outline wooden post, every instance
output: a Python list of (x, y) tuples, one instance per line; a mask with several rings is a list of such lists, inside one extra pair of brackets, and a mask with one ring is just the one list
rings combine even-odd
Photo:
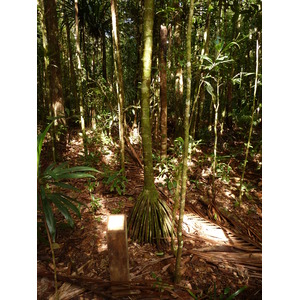
[(107, 234), (108, 248), (109, 262), (110, 280), (113, 282), (129, 282), (129, 265), (128, 250), (127, 229), (126, 218), (124, 214), (120, 214), (118, 215), (110, 215), (108, 219), (108, 227)]

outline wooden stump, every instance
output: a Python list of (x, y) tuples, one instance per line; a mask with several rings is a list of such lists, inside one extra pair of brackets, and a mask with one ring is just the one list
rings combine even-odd
[[(109, 264), (110, 278), (111, 282), (125, 282), (123, 283), (129, 282), (129, 266), (128, 249), (127, 230), (127, 226), (126, 217), (123, 213), (119, 215), (113, 215), (109, 216), (108, 221), (107, 239), (108, 245)], [(117, 286), (112, 289), (115, 293), (117, 290)]]

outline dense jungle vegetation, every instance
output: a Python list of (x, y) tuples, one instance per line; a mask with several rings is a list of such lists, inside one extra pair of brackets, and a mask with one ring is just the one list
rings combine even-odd
[[(262, 6), (261, 0), (207, 0), (203, 1), (119, 0), (39, 0), (37, 7), (37, 105), (38, 139), (37, 182), (38, 196), (37, 224), (38, 242), (38, 299), (50, 299), (261, 299), (262, 195)], [(122, 286), (122, 295), (114, 295), (110, 282), (106, 231), (107, 221), (110, 214), (123, 214), (127, 215), (130, 286)]]

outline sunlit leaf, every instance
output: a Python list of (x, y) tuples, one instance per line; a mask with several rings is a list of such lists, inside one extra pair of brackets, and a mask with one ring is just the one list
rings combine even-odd
[(91, 178), (95, 179), (96, 178), (92, 175), (87, 173), (67, 173), (65, 174), (60, 174), (56, 176), (56, 179), (60, 180), (65, 179), (74, 179), (87, 178)]

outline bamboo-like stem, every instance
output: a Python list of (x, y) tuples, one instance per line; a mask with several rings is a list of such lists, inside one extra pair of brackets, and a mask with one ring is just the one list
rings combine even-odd
[(177, 250), (176, 248), (175, 250), (174, 232), (176, 216), (178, 210), (179, 202), (179, 195), (181, 184), (180, 186), (180, 181), (182, 173), (182, 168), (181, 164), (180, 164), (176, 173), (176, 188), (174, 198), (174, 204), (172, 214), (172, 226), (171, 231), (172, 229), (171, 240), (171, 249), (175, 256), (176, 258)]
[(252, 111), (251, 122), (246, 150), (245, 158), (243, 166), (243, 170), (240, 182), (239, 195), (239, 203), (236, 204), (238, 204), (242, 202), (243, 189), (242, 189), (244, 178), (247, 162), (251, 139), (252, 134), (254, 117), (255, 113), (255, 107), (256, 97), (257, 87), (258, 75), (259, 55), (259, 48), (258, 39), (256, 42), (256, 65), (255, 78), (254, 93), (253, 98)]
[(215, 137), (214, 144), (214, 153), (213, 164), (212, 175), (213, 173), (212, 180), (212, 194), (213, 196), (212, 201), (214, 204), (216, 195), (215, 186), (216, 169), (217, 163), (217, 148), (218, 136), (217, 129), (218, 119), (219, 99), (219, 76), (218, 74), (217, 85), (217, 96), (212, 96), (212, 100), (215, 112), (214, 117), (214, 133)]
[(187, 35), (187, 73), (186, 96), (185, 118), (184, 121), (184, 147), (183, 158), (182, 179), (180, 209), (177, 232), (178, 246), (176, 259), (175, 272), (175, 282), (179, 283), (181, 279), (181, 266), (180, 268), (183, 246), (182, 227), (184, 212), (186, 196), (187, 172), (188, 149), (189, 147), (189, 123), (190, 113), (191, 91), (191, 81), (192, 77), (191, 70), (191, 41), (192, 23), (194, 7), (194, 0), (191, 0), (188, 20)]

